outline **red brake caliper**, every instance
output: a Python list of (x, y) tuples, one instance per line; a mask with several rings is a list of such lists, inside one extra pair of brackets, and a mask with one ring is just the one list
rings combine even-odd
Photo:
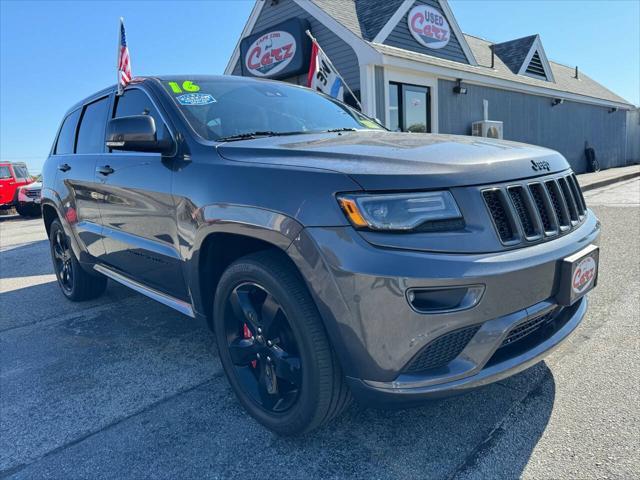
[[(252, 333), (245, 322), (243, 325), (243, 336), (245, 339), (249, 339), (252, 337)], [(253, 360), (252, 362), (251, 360), (251, 367), (255, 369), (257, 365), (257, 361)]]

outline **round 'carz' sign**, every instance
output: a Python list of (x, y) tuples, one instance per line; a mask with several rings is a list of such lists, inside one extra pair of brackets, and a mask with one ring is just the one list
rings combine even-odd
[(413, 37), (421, 44), (429, 48), (438, 49), (445, 47), (448, 43), (450, 38), (450, 27), (445, 17), (437, 9), (424, 5), (419, 5), (414, 7), (409, 11), (408, 18), (408, 27)]
[(289, 33), (284, 31), (273, 31), (261, 36), (252, 43), (247, 50), (245, 58), (245, 64), (246, 68), (252, 75), (261, 77), (272, 76), (283, 70), (291, 61), (295, 54), (297, 46), (295, 38)]
[(579, 262), (575, 269), (572, 280), (572, 289), (577, 294), (584, 292), (592, 283), (595, 277), (596, 269), (596, 265), (595, 261), (591, 256), (587, 256)]

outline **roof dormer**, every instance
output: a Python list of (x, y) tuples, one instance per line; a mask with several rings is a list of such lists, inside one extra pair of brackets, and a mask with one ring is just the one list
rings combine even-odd
[(546, 81), (555, 82), (550, 65), (543, 48), (539, 35), (532, 35), (530, 36), (496, 44), (493, 45), (493, 51), (509, 68), (512, 72), (520, 75), (524, 75)]

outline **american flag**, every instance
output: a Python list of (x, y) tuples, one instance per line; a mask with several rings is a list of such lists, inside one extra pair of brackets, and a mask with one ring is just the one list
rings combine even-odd
[(123, 18), (120, 18), (120, 29), (118, 55), (118, 94), (122, 93), (124, 87), (131, 81), (132, 77), (130, 60), (128, 48), (127, 46), (125, 30)]

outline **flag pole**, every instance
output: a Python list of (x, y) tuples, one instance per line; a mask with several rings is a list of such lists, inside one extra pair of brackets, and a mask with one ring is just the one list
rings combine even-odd
[[(362, 105), (354, 93), (350, 88), (347, 83), (332, 62), (328, 55), (327, 56), (325, 52), (325, 56), (331, 67), (338, 74), (344, 85), (347, 90), (355, 101), (359, 107), (361, 112), (363, 111)], [(315, 37), (311, 34), (310, 30), (307, 29), (305, 32), (310, 38), (318, 47), (318, 48), (324, 52)]]
[(118, 31), (117, 42), (116, 70), (117, 81), (116, 83), (117, 87), (116, 96), (122, 95), (122, 91), (120, 81), (120, 69), (119, 71), (120, 64), (120, 60), (121, 48), (120, 44), (121, 40), (121, 35), (123, 23), (123, 17), (120, 17), (120, 22)]

